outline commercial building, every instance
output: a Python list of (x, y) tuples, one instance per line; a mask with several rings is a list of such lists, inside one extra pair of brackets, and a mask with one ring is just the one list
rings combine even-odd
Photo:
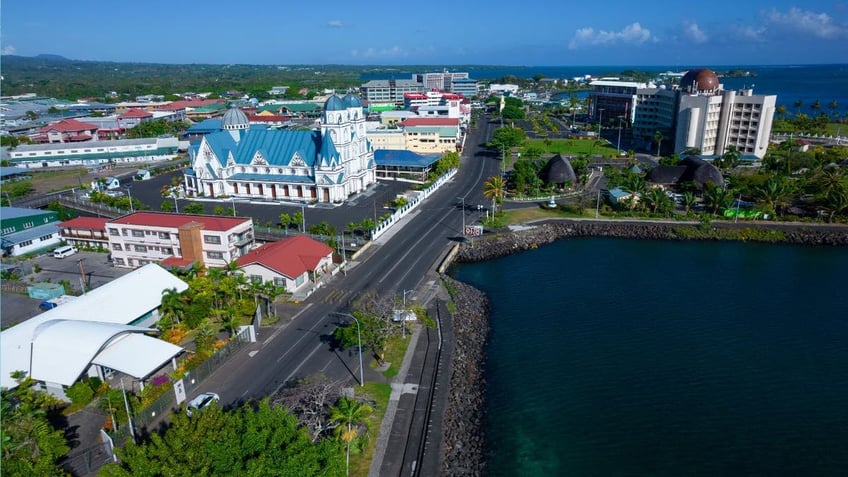
[(210, 216), (153, 212), (136, 212), (107, 222), (106, 226), (113, 263), (117, 266), (132, 268), (138, 267), (151, 263), (158, 263), (163, 266), (183, 268), (199, 262), (208, 267), (222, 267), (246, 253), (254, 244), (252, 218)]
[(106, 230), (106, 224), (110, 219), (106, 218), (84, 217), (78, 217), (58, 224), (59, 231), (61, 240), (80, 249), (87, 248), (109, 250), (109, 239)]
[(469, 99), (478, 96), (478, 84), (477, 80), (465, 77), (467, 78), (454, 78), (451, 83), (450, 92), (461, 95)]
[(430, 91), (434, 90), (443, 91), (452, 91), (452, 88), (454, 81), (468, 79), (470, 74), (467, 72), (450, 72), (445, 70), (442, 72), (438, 72), (418, 74), (413, 75), (414, 80), (423, 84), (425, 91)]
[(413, 79), (401, 79), (397, 80), (392, 79), (388, 80), (371, 80), (361, 86), (360, 91), (363, 99), (368, 103), (392, 103), (396, 105), (403, 105), (403, 96), (407, 93), (423, 93), (425, 89), (424, 85), (420, 82)]
[(644, 148), (650, 148), (658, 131), (672, 152), (681, 153), (688, 150), (697, 149), (702, 157), (709, 159), (723, 155), (731, 147), (735, 147), (742, 158), (761, 159), (766, 155), (776, 103), (776, 95), (754, 95), (752, 89), (733, 91), (724, 90), (715, 73), (708, 69), (693, 69), (684, 74), (678, 89), (646, 88), (638, 90), (633, 130), (634, 141), (639, 141)]
[(77, 166), (90, 167), (115, 163), (126, 163), (168, 160), (174, 158), (178, 151), (187, 148), (187, 143), (181, 144), (176, 137), (161, 137), (157, 138), (131, 139), (108, 141), (90, 141), (79, 143), (23, 144), (6, 151), (10, 162), (16, 166), (34, 169), (69, 166)]
[(606, 118), (609, 123), (612, 119), (621, 117), (627, 124), (632, 123), (634, 114), (633, 107), (637, 99), (637, 90), (647, 88), (647, 83), (621, 81), (612, 78), (592, 81), (589, 85), (593, 88), (589, 93), (590, 114), (594, 121), (602, 121)]
[(376, 181), (372, 147), (367, 137), (363, 109), (359, 97), (349, 94), (343, 97), (333, 95), (325, 102), (323, 115), (316, 130), (274, 130), (250, 125), (244, 113), (232, 107), (222, 119), (222, 131), (203, 135), (198, 145), (190, 147), (191, 168), (185, 172), (186, 189), (189, 195), (204, 195), (208, 197), (240, 197), (273, 201), (287, 201), (338, 203), (365, 189)]
[(80, 142), (93, 141), (98, 139), (97, 132), (98, 128), (96, 125), (79, 121), (75, 119), (64, 119), (55, 123), (43, 127), (39, 130), (39, 134), (32, 138), (35, 142), (58, 143)]
[(17, 256), (56, 245), (60, 242), (57, 213), (53, 211), (13, 207), (0, 207), (0, 226), (2, 226), (2, 234), (0, 240), (3, 255)]

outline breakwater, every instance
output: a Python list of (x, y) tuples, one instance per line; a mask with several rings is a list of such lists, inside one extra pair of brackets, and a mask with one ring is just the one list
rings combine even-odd
[(452, 314), (453, 322), (454, 350), (450, 374), (450, 390), (447, 405), (443, 416), (442, 475), (461, 475), (478, 476), (484, 474), (484, 447), (482, 427), (485, 381), (483, 374), (484, 350), (489, 331), (488, 317), (489, 313), (489, 301), (485, 294), (473, 287), (446, 277), (445, 282), (451, 293), (452, 300), (456, 307)]
[(577, 237), (602, 237), (649, 240), (745, 240), (812, 246), (848, 246), (848, 227), (832, 226), (819, 226), (770, 223), (753, 225), (728, 222), (715, 223), (709, 226), (661, 222), (642, 222), (578, 221), (561, 220), (542, 223), (516, 231), (496, 233), (462, 246), (456, 256), (455, 261), (468, 263), (488, 260), (532, 249), (556, 240)]

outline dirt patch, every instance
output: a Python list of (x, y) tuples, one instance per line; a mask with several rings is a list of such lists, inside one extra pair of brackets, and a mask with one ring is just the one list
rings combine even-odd
[(115, 165), (91, 172), (86, 168), (79, 168), (55, 170), (47, 170), (43, 171), (35, 170), (31, 172), (31, 181), (33, 185), (35, 194), (43, 194), (76, 188), (84, 187), (89, 188), (92, 181), (99, 177), (113, 176), (122, 177), (133, 174), (139, 169), (145, 167), (140, 164), (127, 164), (125, 165)]

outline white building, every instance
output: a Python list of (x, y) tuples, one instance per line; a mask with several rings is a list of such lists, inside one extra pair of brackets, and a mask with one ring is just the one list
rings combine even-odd
[(742, 156), (762, 158), (766, 155), (776, 103), (776, 95), (754, 95), (751, 89), (732, 91), (724, 90), (714, 72), (708, 69), (692, 69), (684, 75), (677, 90), (668, 90), (657, 88), (645, 88), (638, 91), (633, 133), (634, 139), (640, 140), (646, 145), (650, 143), (658, 130), (663, 136), (666, 144), (673, 145), (673, 152), (678, 153), (691, 149), (700, 149), (702, 157), (721, 156), (733, 145)]
[(254, 244), (252, 219), (248, 218), (163, 213), (159, 212), (137, 212), (106, 222), (106, 229), (113, 262), (116, 266), (133, 268), (156, 262), (167, 267), (188, 267), (197, 261), (208, 267), (223, 267), (248, 251)]
[(188, 284), (156, 265), (148, 265), (59, 306), (3, 331), (0, 335), (0, 387), (9, 389), (18, 386), (11, 374), (19, 370), (41, 384), (42, 389), (63, 398), (65, 389), (85, 375), (106, 378), (114, 369), (140, 380), (146, 379), (181, 353), (182, 348), (146, 335), (155, 330), (148, 328), (158, 321), (163, 291), (172, 288), (181, 293), (188, 288)]
[(190, 149), (192, 167), (186, 171), (185, 182), (189, 195), (204, 195), (210, 197), (239, 197), (267, 200), (290, 200), (310, 202), (338, 203), (376, 183), (375, 165), (371, 145), (368, 141), (362, 104), (357, 96), (349, 94), (343, 97), (332, 95), (324, 105), (324, 112), (317, 130), (271, 130), (259, 127), (249, 127), (248, 119), (240, 110), (232, 108), (224, 116), (222, 122), (223, 131), (204, 136), (198, 146)]
[(182, 143), (175, 137), (134, 139), (107, 141), (92, 141), (77, 143), (31, 144), (20, 145), (7, 151), (9, 159), (15, 166), (30, 168), (44, 168), (70, 166), (79, 166), (88, 167), (116, 163), (128, 163), (157, 161), (173, 159), (177, 154), (179, 150), (187, 148), (187, 143)]
[(519, 88), (518, 85), (512, 84), (489, 84), (489, 94), (499, 95), (503, 95), (505, 94), (509, 95), (513, 95), (517, 94)]

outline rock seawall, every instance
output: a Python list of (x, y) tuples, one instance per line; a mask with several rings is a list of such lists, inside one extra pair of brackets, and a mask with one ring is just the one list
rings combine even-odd
[(485, 382), (483, 375), (484, 349), (489, 331), (488, 315), (489, 311), (489, 301), (485, 294), (473, 287), (446, 277), (446, 281), (453, 290), (452, 297), (457, 309), (452, 314), (454, 342), (454, 351), (451, 367), (449, 396), (443, 419), (442, 475), (451, 475), (476, 476), (483, 475), (485, 464), (484, 457), (482, 423)]
[[(479, 262), (525, 251), (561, 239), (575, 237), (605, 237), (652, 240), (719, 240), (713, 237), (701, 237), (696, 234), (679, 233), (687, 230), (694, 231), (699, 230), (697, 226), (683, 224), (648, 222), (644, 223), (630, 222), (557, 221), (538, 225), (518, 231), (512, 231), (496, 234), (474, 242), (473, 246), (467, 243), (462, 246), (455, 258), (456, 262)], [(753, 228), (748, 224), (723, 223), (712, 226), (717, 230), (742, 230), (749, 227), (753, 230), (778, 231), (783, 235), (777, 242), (799, 245), (824, 246), (848, 246), (848, 228), (836, 227), (812, 227), (787, 224), (770, 224)]]

